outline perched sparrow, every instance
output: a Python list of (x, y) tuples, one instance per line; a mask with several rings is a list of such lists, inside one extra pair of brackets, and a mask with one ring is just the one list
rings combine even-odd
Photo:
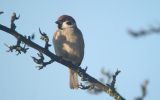
[[(57, 25), (58, 23), (58, 29), (54, 34), (53, 40), (55, 52), (57, 56), (59, 56), (68, 61), (69, 61), (78, 66), (80, 66), (81, 63), (84, 56), (84, 43), (83, 36), (81, 32), (78, 28), (74, 19), (70, 16), (66, 15), (61, 15), (56, 22)], [(77, 73), (72, 70), (70, 70), (70, 88), (73, 89), (77, 89), (79, 85), (78, 81), (78, 77)]]

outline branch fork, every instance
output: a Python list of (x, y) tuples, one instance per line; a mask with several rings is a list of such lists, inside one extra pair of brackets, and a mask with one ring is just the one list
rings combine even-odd
[(39, 59), (35, 57), (32, 57), (33, 61), (37, 64), (38, 64), (40, 65), (36, 67), (40, 70), (47, 66), (48, 65), (54, 62), (54, 61), (56, 61), (51, 59), (50, 61), (46, 62), (44, 62), (44, 57), (42, 53), (40, 52), (41, 53), (37, 53), (37, 54), (39, 58)]
[(18, 38), (17, 43), (16, 45), (12, 45), (10, 46), (6, 44), (4, 45), (10, 49), (6, 51), (9, 52), (13, 52), (14, 49), (16, 53), (17, 52), (19, 52), (15, 55), (18, 55), (22, 53), (22, 52), (25, 53), (26, 53), (29, 48), (26, 48), (26, 44), (25, 43), (22, 47), (21, 44), (21, 40), (19, 40)]

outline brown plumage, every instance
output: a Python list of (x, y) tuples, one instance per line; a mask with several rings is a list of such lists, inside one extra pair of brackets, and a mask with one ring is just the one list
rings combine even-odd
[[(81, 63), (84, 56), (84, 42), (83, 37), (81, 32), (77, 27), (75, 20), (70, 16), (66, 15), (61, 15), (56, 22), (58, 25), (58, 29), (54, 34), (53, 40), (55, 52), (57, 56), (59, 56), (66, 60), (70, 61), (74, 64), (79, 66)], [(78, 88), (78, 77), (77, 73), (71, 70), (70, 71), (70, 87), (71, 89), (75, 89)]]

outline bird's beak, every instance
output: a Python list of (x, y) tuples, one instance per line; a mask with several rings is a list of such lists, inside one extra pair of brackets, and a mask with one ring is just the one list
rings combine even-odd
[(58, 20), (54, 23), (59, 24), (63, 23), (62, 22)]
[(58, 22), (60, 21), (55, 21), (56, 24), (60, 23)]
[(62, 27), (62, 24), (63, 22), (59, 20), (58, 19), (55, 23), (57, 24), (59, 29), (63, 28)]

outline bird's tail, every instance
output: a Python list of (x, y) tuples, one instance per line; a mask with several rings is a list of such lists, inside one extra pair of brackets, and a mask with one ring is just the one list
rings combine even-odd
[(71, 70), (70, 71), (70, 88), (73, 89), (78, 89), (79, 86), (78, 81), (78, 75), (75, 71)]

